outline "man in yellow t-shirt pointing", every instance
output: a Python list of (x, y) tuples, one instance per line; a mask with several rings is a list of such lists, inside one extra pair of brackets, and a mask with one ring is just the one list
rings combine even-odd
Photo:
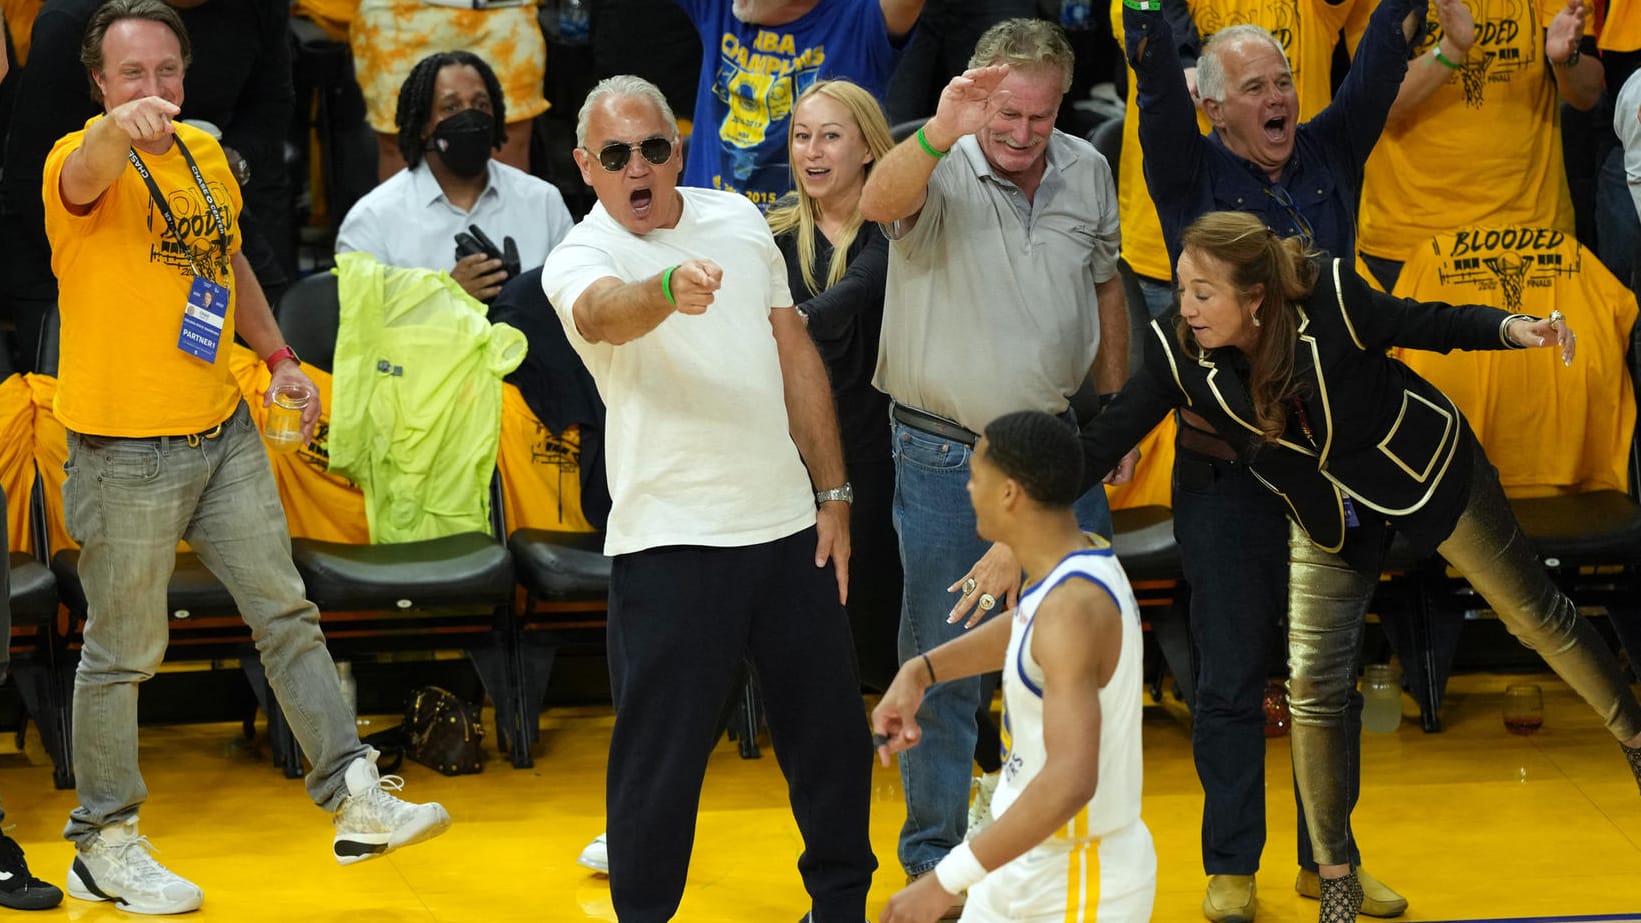
[[(60, 288), (62, 342), (55, 414), (68, 430), (64, 510), (66, 529), (81, 546), (78, 569), (88, 607), (73, 703), (73, 752), (79, 796), (64, 835), (77, 846), (66, 890), (80, 901), (111, 901), (135, 913), (179, 913), (201, 907), (202, 890), (154, 861), (137, 829), (147, 791), (138, 768), (138, 686), (157, 669), (168, 645), (167, 592), (178, 542), (184, 539), (231, 592), (255, 636), (271, 684), (313, 769), (307, 778), (308, 796), (335, 816), (334, 856), (345, 865), (439, 834), (451, 823), (442, 806), (408, 804), (382, 790), (373, 751), (360, 742), (302, 581), (291, 561), (287, 525), (264, 448), (227, 363), (235, 328), (272, 369), (271, 388), (315, 389), (282, 337), (239, 245), (241, 193), (220, 147), (207, 133), (176, 122), (191, 45), (179, 16), (160, 0), (111, 0), (88, 23), (85, 46), (100, 52), (88, 67), (95, 99), (106, 112), (58, 141), (47, 160), (42, 185), (47, 235)], [(310, 400), (301, 425), (307, 439), (318, 415), (318, 400)]]

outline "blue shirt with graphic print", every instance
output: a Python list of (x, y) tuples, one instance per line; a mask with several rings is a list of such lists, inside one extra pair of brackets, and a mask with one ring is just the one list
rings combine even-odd
[(781, 26), (753, 26), (734, 17), (731, 0), (676, 0), (693, 21), (701, 37), (704, 55), (695, 108), (694, 130), (683, 175), (682, 184), (740, 192), (764, 210), (793, 188), (786, 148), (791, 111), (802, 92), (819, 80), (842, 78), (858, 83), (881, 100), (898, 57), (897, 42), (891, 40), (879, 0), (823, 0), (801, 18)]

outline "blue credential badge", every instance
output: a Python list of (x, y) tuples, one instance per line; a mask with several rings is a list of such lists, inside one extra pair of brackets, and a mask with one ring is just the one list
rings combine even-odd
[(229, 289), (196, 275), (184, 310), (177, 348), (210, 364), (215, 361), (223, 331), (229, 298)]

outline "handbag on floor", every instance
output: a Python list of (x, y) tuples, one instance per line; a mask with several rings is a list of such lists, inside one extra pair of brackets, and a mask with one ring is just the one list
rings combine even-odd
[(482, 739), (484, 732), (478, 709), (441, 687), (429, 686), (414, 690), (407, 705), (404, 722), (400, 726), (368, 736), (363, 741), (380, 751), (379, 768), (390, 772), (397, 769), (405, 756), (449, 776), (478, 773), (483, 769)]

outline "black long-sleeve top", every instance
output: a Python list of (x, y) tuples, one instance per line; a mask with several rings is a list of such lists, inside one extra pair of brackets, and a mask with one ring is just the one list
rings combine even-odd
[(1172, 410), (1185, 406), (1206, 418), (1265, 486), (1286, 503), (1289, 514), (1319, 546), (1359, 563), (1376, 554), (1387, 524), (1405, 535), (1417, 549), (1431, 550), (1450, 534), (1468, 498), (1472, 453), (1481, 451), (1461, 412), (1445, 394), (1385, 352), (1393, 346), (1435, 351), (1518, 348), (1504, 337), (1504, 322), (1517, 315), (1482, 305), (1453, 306), (1399, 299), (1372, 289), (1341, 260), (1323, 259), (1316, 287), (1299, 307), (1294, 375), (1304, 412), (1288, 411), (1286, 428), (1276, 443), (1266, 442), (1255, 417), (1240, 352), (1227, 346), (1192, 359), (1180, 344), (1171, 317), (1153, 321), (1145, 336), (1146, 356), (1142, 367), (1106, 409), (1081, 429), (1085, 486), (1091, 486)]
[[(871, 386), (877, 360), (883, 313), (889, 244), (875, 223), (865, 223), (861, 227), (849, 249), (846, 273), (836, 284), (816, 293), (805, 284), (798, 256), (796, 233), (777, 236), (777, 243), (786, 261), (790, 289), (799, 309), (808, 315), (808, 329), (828, 369), (836, 405), (846, 464), (859, 460), (888, 459), (890, 454), (889, 397)], [(830, 264), (833, 248), (822, 234), (816, 233), (812, 267), (818, 282), (822, 282)]]

